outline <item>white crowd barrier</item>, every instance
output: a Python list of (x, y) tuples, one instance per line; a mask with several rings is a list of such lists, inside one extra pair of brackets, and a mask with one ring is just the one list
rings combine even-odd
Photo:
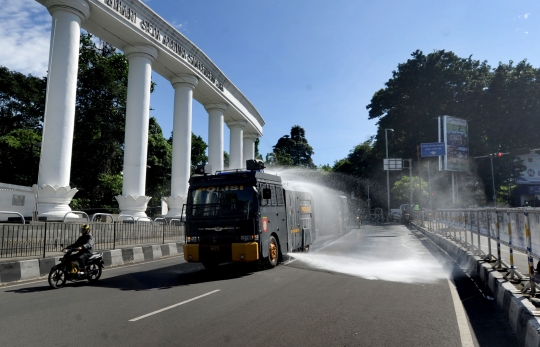
[[(477, 208), (475, 209), (458, 209), (423, 211), (417, 216), (429, 229), (436, 231), (442, 231), (462, 243), (476, 254), (480, 255), (484, 254), (487, 261), (495, 258), (497, 262), (496, 267), (501, 268), (502, 261), (500, 248), (502, 244), (509, 248), (510, 267), (509, 272), (510, 278), (515, 279), (513, 251), (517, 250), (525, 252), (528, 258), (528, 266), (529, 284), (531, 292), (534, 293), (536, 289), (534, 278), (534, 260), (540, 260), (540, 209), (524, 208), (501, 209), (497, 208)], [(481, 249), (481, 235), (489, 238), (488, 244), (489, 250), (487, 255)], [(497, 255), (493, 254), (491, 247), (491, 240), (497, 240)]]

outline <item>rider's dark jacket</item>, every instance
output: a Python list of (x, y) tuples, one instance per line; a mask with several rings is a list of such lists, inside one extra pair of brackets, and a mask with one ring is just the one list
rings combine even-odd
[(94, 242), (92, 235), (89, 233), (87, 233), (80, 236), (75, 243), (67, 247), (70, 248), (75, 248), (82, 247), (82, 249), (78, 252), (81, 253), (88, 253), (93, 254)]

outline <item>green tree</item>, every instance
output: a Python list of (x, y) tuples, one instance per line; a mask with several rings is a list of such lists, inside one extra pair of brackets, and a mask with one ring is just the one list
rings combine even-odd
[(438, 137), (436, 116), (449, 115), (470, 120), (478, 113), (481, 106), (478, 102), (491, 79), (490, 66), (471, 57), (465, 58), (460, 58), (453, 53), (441, 50), (425, 55), (417, 49), (406, 63), (399, 64), (397, 70), (392, 72), (392, 78), (385, 83), (385, 88), (381, 89), (374, 94), (369, 105), (365, 106), (369, 111), (369, 119), (378, 119), (378, 130), (374, 147), (380, 159), (384, 158), (385, 152), (385, 128), (393, 128), (395, 131), (389, 143), (390, 157), (412, 158), (416, 157), (416, 146), (423, 142), (436, 142)]
[[(152, 197), (147, 206), (152, 207), (160, 206), (160, 202), (161, 196), (166, 196), (169, 189), (168, 182), (170, 182), (170, 177), (172, 158), (172, 145), (165, 139), (161, 128), (154, 117), (150, 117), (149, 123), (148, 142), (147, 165), (148, 166), (146, 180), (146, 194)], [(149, 211), (150, 213), (159, 212), (157, 211)]]
[(314, 153), (313, 148), (309, 145), (305, 135), (305, 130), (301, 127), (296, 125), (291, 128), (290, 136), (285, 135), (279, 139), (277, 143), (273, 148), (273, 160), (270, 156), (270, 160), (275, 162), (275, 165), (287, 165), (290, 157), (293, 166), (299, 166), (309, 168), (316, 168), (311, 157)]
[(34, 77), (30, 75), (26, 76), (20, 73), (11, 71), (4, 67), (0, 67), (0, 167), (9, 169), (0, 170), (0, 182), (28, 186), (37, 183), (37, 179), (41, 142), (41, 123), (43, 119), (46, 84), (46, 79)]
[(267, 154), (266, 157), (265, 161), (268, 165), (275, 166), (285, 166), (283, 167), (293, 166), (294, 162), (290, 155), (283, 150), (274, 148), (273, 152)]
[(258, 160), (263, 160), (263, 158), (260, 152), (259, 151), (260, 138), (256, 138), (254, 142), (255, 148), (255, 159)]
[(229, 155), (225, 150), (223, 154), (224, 169), (228, 169), (230, 165), (230, 157)]
[[(207, 163), (208, 159), (206, 154), (206, 150), (208, 146), (204, 141), (201, 136), (196, 135), (193, 133), (191, 133), (191, 156), (190, 160), (191, 172), (199, 165), (203, 165)], [(168, 140), (167, 140), (172, 149), (173, 139), (172, 133)]]
[(14, 130), (23, 129), (34, 129), (36, 133), (41, 134), (41, 123), (43, 119), (45, 104), (46, 78), (38, 78), (31, 75), (26, 76), (17, 72), (11, 71), (5, 67), (0, 67), (0, 136), (6, 135)]
[[(394, 206), (410, 203), (410, 177), (404, 174), (401, 178), (396, 181), (391, 189), (392, 199)], [(425, 205), (427, 200), (429, 200), (428, 183), (418, 177), (412, 176), (412, 188), (413, 204), (418, 204)]]
[(333, 172), (333, 167), (328, 164), (323, 164), (325, 165), (320, 165), (318, 168), (319, 171), (324, 172)]
[(0, 137), (0, 166), (8, 169), (0, 170), (0, 182), (8, 183), (26, 186), (30, 186), (37, 183), (41, 138), (34, 129), (27, 129), (22, 128), (13, 130), (6, 134)]
[(354, 147), (350, 152), (346, 158), (336, 161), (332, 169), (336, 172), (362, 177), (369, 177), (381, 165), (377, 166), (378, 161), (376, 154), (373, 149), (373, 145), (374, 137), (371, 137), (370, 139)]
[(74, 137), (71, 176), (71, 185), (80, 189), (73, 204), (79, 204), (83, 208), (97, 207), (116, 206), (115, 194), (119, 191), (110, 183), (117, 180), (123, 168), (123, 151), (125, 131), (125, 114), (128, 68), (128, 63), (123, 54), (117, 53), (113, 47), (106, 43), (101, 43), (100, 47), (94, 42), (91, 34), (82, 34), (80, 48)]
[(191, 164), (192, 170), (197, 166), (207, 164), (208, 158), (206, 154), (206, 150), (208, 146), (204, 141), (201, 136), (196, 135), (192, 133), (191, 150)]

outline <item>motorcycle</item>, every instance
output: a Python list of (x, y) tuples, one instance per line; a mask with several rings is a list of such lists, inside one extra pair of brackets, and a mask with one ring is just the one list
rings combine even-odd
[(411, 222), (411, 216), (409, 212), (403, 212), (402, 217), (402, 221), (405, 226), (409, 226)]
[(80, 274), (79, 263), (76, 261), (69, 261), (70, 255), (77, 249), (65, 248), (62, 251), (66, 254), (59, 260), (60, 264), (55, 265), (51, 270), (48, 277), (48, 282), (51, 287), (56, 289), (63, 287), (68, 280), (73, 282), (87, 280), (90, 282), (95, 282), (101, 277), (102, 269), (104, 265), (102, 253), (94, 254), (92, 256), (85, 260), (85, 265), (84, 274)]

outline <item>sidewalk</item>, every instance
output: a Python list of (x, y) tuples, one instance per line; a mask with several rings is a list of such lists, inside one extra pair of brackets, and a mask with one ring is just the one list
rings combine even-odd
[[(183, 244), (182, 240), (163, 244), (129, 245), (121, 246), (114, 250), (102, 250), (96, 249), (93, 253), (102, 253), (105, 267), (122, 265), (154, 260), (169, 256), (178, 255), (183, 253)], [(48, 252), (45, 258), (36, 256), (30, 257), (0, 258), (0, 286), (4, 284), (25, 280), (29, 280), (48, 275), (52, 267), (59, 263), (59, 259), (64, 255), (60, 252)]]
[[(503, 310), (508, 318), (509, 322), (517, 336), (524, 346), (531, 346), (540, 347), (540, 312), (533, 302), (538, 299), (531, 298), (530, 294), (521, 292), (524, 283), (520, 283), (514, 284), (504, 277), (504, 273), (494, 270), (494, 263), (489, 263), (477, 255), (472, 251), (466, 248), (460, 243), (450, 239), (443, 230), (431, 231), (417, 224), (413, 227), (420, 232), (443, 250), (463, 269), (472, 277), (476, 277), (490, 289), (492, 294), (493, 298)], [(488, 247), (487, 238), (481, 240), (481, 248)], [(496, 255), (496, 244), (492, 250)], [(477, 242), (477, 235), (475, 235), (475, 245)], [(469, 233), (469, 241), (470, 243), (470, 231)], [(451, 235), (453, 238), (453, 231)]]

